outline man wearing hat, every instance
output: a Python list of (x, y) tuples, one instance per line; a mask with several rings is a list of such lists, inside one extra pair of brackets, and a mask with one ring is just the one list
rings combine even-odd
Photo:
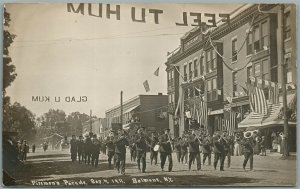
[(243, 168), (245, 171), (245, 168), (249, 159), (250, 159), (250, 170), (253, 170), (253, 157), (255, 142), (255, 140), (253, 140), (252, 133), (253, 132), (248, 131), (244, 133), (244, 138), (241, 143), (244, 147), (244, 157)]
[(224, 162), (225, 156), (224, 147), (223, 142), (224, 144), (223, 138), (222, 140), (220, 133), (219, 135), (218, 133), (213, 136), (214, 152), (214, 167), (215, 171), (218, 163), (219, 160), (220, 162), (220, 171), (224, 171)]
[(124, 131), (121, 129), (119, 129), (118, 132), (118, 137), (114, 138), (115, 150), (116, 164), (116, 168), (118, 172), (119, 173), (123, 175), (125, 174), (125, 168), (126, 150), (126, 146), (129, 146), (129, 142), (127, 137), (125, 135)]
[(75, 135), (72, 135), (72, 138), (70, 142), (71, 147), (70, 148), (72, 162), (76, 161), (76, 160), (78, 149), (76, 137)]
[(182, 138), (180, 142), (181, 152), (181, 161), (182, 165), (183, 163), (187, 164), (188, 154), (188, 145), (189, 147), (188, 141), (188, 137), (186, 133), (182, 135)]
[(83, 163), (84, 155), (84, 142), (82, 134), (81, 136), (80, 134), (79, 139), (77, 143), (78, 149), (78, 153), (79, 165), (82, 161)]
[[(136, 137), (135, 144), (136, 142), (137, 158), (138, 170), (141, 171), (143, 172), (141, 173), (145, 173), (146, 165), (146, 153), (148, 144), (152, 143), (151, 142), (150, 138), (145, 135), (145, 129), (144, 127), (140, 127), (142, 128), (138, 129), (138, 133)], [(142, 161), (142, 168), (141, 170), (140, 164)]]
[(113, 142), (115, 137), (115, 133), (112, 131), (111, 131), (105, 141), (105, 144), (107, 148), (108, 164), (109, 169), (113, 168), (112, 167), (111, 164), (112, 158), (114, 162), (114, 167), (115, 165), (115, 157), (114, 159), (115, 151), (115, 146)]
[(173, 165), (172, 156), (172, 145), (171, 147), (172, 138), (170, 136), (170, 129), (165, 129), (165, 133), (164, 134), (160, 136), (159, 140), (160, 146), (160, 151), (161, 167), (162, 171), (164, 171), (164, 167), (166, 160), (167, 157), (169, 161), (169, 165), (168, 170), (170, 173), (172, 170)]
[(200, 151), (199, 146), (202, 142), (200, 137), (196, 136), (195, 131), (193, 128), (191, 135), (190, 133), (188, 140), (189, 146), (189, 163), (188, 167), (190, 171), (191, 170), (191, 166), (193, 161), (196, 159), (197, 165), (197, 169), (198, 171), (201, 170), (201, 162)]
[(85, 154), (85, 164), (88, 164), (89, 165), (91, 160), (92, 150), (92, 146), (91, 135), (89, 134), (87, 134), (85, 140), (84, 150)]
[(91, 163), (93, 167), (94, 166), (97, 167), (98, 165), (99, 159), (100, 149), (101, 147), (100, 142), (97, 138), (97, 136), (95, 133), (92, 138), (92, 159)]
[(211, 153), (212, 149), (211, 149), (212, 147), (210, 146), (212, 146), (210, 137), (208, 133), (207, 132), (204, 136), (203, 144), (202, 148), (203, 156), (203, 166), (205, 163), (207, 157), (208, 159), (208, 165), (211, 165)]
[(156, 151), (155, 152), (154, 147), (159, 144), (158, 143), (159, 141), (157, 135), (156, 137), (156, 132), (152, 132), (151, 140), (150, 149), (150, 162), (152, 166), (153, 161), (154, 159), (154, 163), (156, 166), (157, 162), (158, 151)]

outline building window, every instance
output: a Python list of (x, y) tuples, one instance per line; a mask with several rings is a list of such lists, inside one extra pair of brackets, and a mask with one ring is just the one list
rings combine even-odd
[(257, 78), (261, 78), (261, 63), (259, 62), (255, 64), (254, 67), (254, 77)]
[(291, 20), (289, 19), (291, 19), (290, 12), (286, 12), (284, 15), (284, 39), (289, 39), (291, 36), (291, 29), (290, 24)]
[(270, 74), (269, 64), (269, 60), (267, 59), (268, 60), (263, 60), (262, 63), (262, 79), (264, 80), (268, 80), (269, 81), (270, 80), (269, 76), (270, 76), (269, 72)]
[(233, 38), (235, 39), (232, 39), (232, 62), (238, 61), (237, 60), (237, 38)]
[(215, 70), (217, 67), (217, 63), (216, 54), (213, 49), (209, 49), (211, 50), (206, 51), (206, 72), (208, 73)]
[(253, 71), (252, 66), (248, 67), (247, 68), (247, 82), (250, 83), (250, 76), (252, 76), (252, 69)]
[(217, 100), (218, 97), (217, 92), (217, 78), (214, 78), (207, 81), (207, 101), (212, 101)]
[(198, 73), (197, 64), (197, 59), (194, 59), (194, 77), (198, 77)]
[(187, 81), (187, 65), (184, 65), (184, 81)]
[(192, 67), (192, 62), (190, 62), (189, 65), (189, 80), (192, 80), (192, 72), (193, 74)]
[(233, 97), (236, 97), (237, 89), (238, 82), (237, 81), (237, 72), (233, 72), (232, 76), (233, 84)]
[(260, 49), (260, 42), (259, 31), (259, 27), (257, 24), (255, 27), (254, 25), (253, 34), (253, 39), (254, 49), (255, 51), (259, 51)]
[(204, 62), (203, 61), (204, 57), (202, 56), (201, 55), (200, 62), (200, 75), (203, 76), (204, 72)]
[(249, 55), (253, 53), (252, 44), (253, 46), (253, 36), (251, 32), (249, 30), (249, 33), (247, 37), (247, 47), (246, 45), (247, 51), (247, 55)]
[(209, 50), (207, 51), (206, 52), (206, 72), (208, 73), (212, 70), (211, 67), (211, 51)]
[(269, 45), (269, 41), (268, 36), (269, 38), (268, 32), (267, 21), (266, 21), (262, 23), (261, 26), (261, 39), (262, 47), (264, 50), (266, 46), (267, 48)]

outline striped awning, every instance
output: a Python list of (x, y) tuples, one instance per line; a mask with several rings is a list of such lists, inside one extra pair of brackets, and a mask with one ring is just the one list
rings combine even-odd
[[(282, 102), (278, 104), (268, 104), (268, 114), (266, 115), (259, 114), (254, 112), (252, 112), (242, 121), (238, 124), (238, 128), (249, 127), (269, 127), (275, 125), (283, 125), (283, 120), (279, 118), (278, 117), (282, 108), (283, 108), (283, 104)], [(287, 104), (289, 104), (294, 98), (295, 93), (287, 96)], [(289, 125), (292, 125), (297, 123), (295, 122), (288, 121)]]

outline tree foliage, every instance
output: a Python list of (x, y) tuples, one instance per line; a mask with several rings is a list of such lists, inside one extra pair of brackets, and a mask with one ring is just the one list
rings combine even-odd
[[(5, 90), (8, 86), (12, 85), (11, 84), (15, 79), (17, 75), (15, 72), (16, 67), (12, 64), (12, 60), (9, 56), (9, 52), (8, 48), (10, 47), (14, 40), (16, 36), (16, 35), (11, 34), (10, 32), (5, 29), (3, 31), (3, 91), (5, 95)], [(10, 14), (6, 11), (6, 8), (4, 8), (4, 26), (9, 27), (10, 18)]]

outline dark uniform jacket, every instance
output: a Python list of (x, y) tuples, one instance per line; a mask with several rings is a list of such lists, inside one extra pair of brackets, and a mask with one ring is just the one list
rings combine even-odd
[(113, 140), (114, 137), (110, 137), (110, 135), (105, 142), (106, 146), (108, 151), (111, 152), (111, 151), (114, 152), (115, 150), (115, 146)]
[(77, 144), (78, 148), (78, 152), (80, 153), (84, 152), (84, 141), (82, 140), (78, 140)]
[(70, 149), (71, 153), (77, 153), (78, 148), (77, 144), (77, 140), (75, 139), (71, 139), (70, 144), (71, 145)]
[(203, 153), (211, 153), (211, 143), (208, 137), (206, 137), (203, 142), (203, 144), (202, 149)]
[(149, 137), (142, 133), (140, 134), (138, 134), (137, 133), (135, 142), (136, 146), (136, 150), (139, 151), (143, 151), (143, 152), (147, 151), (148, 143), (149, 145), (151, 141)]
[(188, 138), (189, 148), (189, 152), (200, 152), (199, 146), (200, 144), (199, 140), (197, 139), (195, 134), (191, 134), (191, 136), (190, 134)]
[(86, 153), (90, 154), (92, 150), (92, 143), (91, 138), (87, 138), (86, 137), (85, 142), (84, 148)]
[(92, 153), (95, 154), (100, 154), (100, 147), (101, 149), (100, 141), (97, 139), (92, 139)]
[(248, 139), (244, 138), (241, 143), (244, 147), (243, 153), (244, 152), (245, 153), (253, 153), (254, 148), (255, 144), (255, 141), (251, 138)]
[(183, 138), (180, 142), (181, 152), (187, 152), (188, 150), (188, 145), (189, 147), (188, 141), (187, 141), (184, 139)]
[(213, 140), (214, 148), (214, 153), (224, 153), (224, 142), (217, 140), (219, 139), (214, 138)]
[(129, 144), (129, 142), (127, 138), (126, 139), (124, 135), (123, 135), (121, 136), (120, 136), (114, 139), (115, 149), (115, 153), (124, 153), (125, 155), (126, 151), (126, 146), (130, 145)]
[(168, 135), (164, 134), (162, 135), (161, 135), (159, 139), (160, 147), (160, 152), (165, 153), (172, 153), (172, 147), (170, 142), (169, 141), (168, 143), (169, 139)]

